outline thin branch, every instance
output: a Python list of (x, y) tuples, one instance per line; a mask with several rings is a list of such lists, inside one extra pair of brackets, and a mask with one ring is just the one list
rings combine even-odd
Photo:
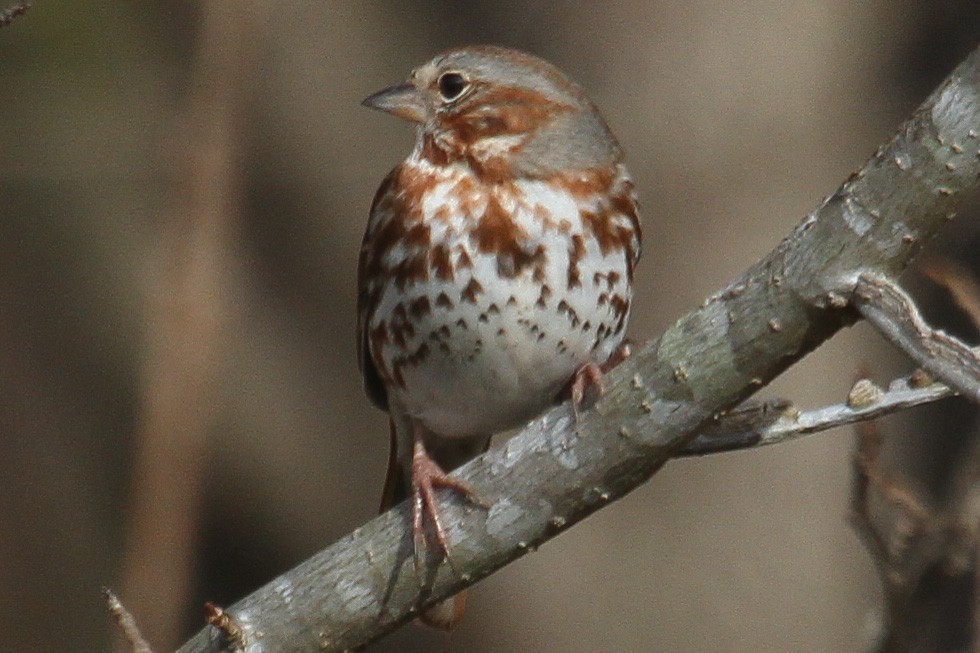
[(912, 299), (902, 289), (885, 277), (864, 273), (858, 281), (855, 294), (855, 302), (861, 314), (891, 342), (924, 368), (927, 372), (956, 390), (961, 395), (975, 402), (980, 402), (980, 355), (952, 336), (930, 328), (922, 318)]
[[(912, 651), (967, 650), (968, 642), (976, 643), (972, 628), (976, 599), (967, 589), (973, 584), (977, 560), (976, 502), (970, 496), (977, 483), (976, 464), (968, 462), (953, 472), (966, 487), (951, 504), (929, 502), (908, 479), (887, 470), (882, 462), (883, 437), (875, 421), (858, 424), (858, 446), (854, 456), (850, 522), (870, 553), (882, 585), (886, 608), (877, 650), (881, 653), (902, 653)], [(975, 461), (975, 456), (967, 455), (964, 460)]]
[(152, 653), (152, 649), (142, 635), (138, 626), (133, 616), (123, 605), (116, 595), (109, 588), (103, 587), (103, 594), (108, 606), (110, 613), (122, 631), (133, 653)]
[(208, 601), (205, 605), (205, 621), (216, 629), (221, 643), (223, 653), (239, 653), (246, 651), (246, 633), (240, 624), (222, 608)]
[(849, 394), (846, 402), (802, 412), (788, 402), (782, 401), (738, 407), (735, 412), (725, 413), (681, 449), (675, 457), (698, 456), (778, 444), (827, 430), (881, 417), (902, 410), (931, 403), (955, 395), (954, 391), (944, 384), (925, 379), (920, 372), (894, 381), (886, 389), (879, 388), (865, 378), (857, 382)]
[[(534, 420), (512, 439), (457, 470), (459, 477), (477, 489), (488, 509), (445, 501), (442, 508), (459, 576), (432, 556), (425, 579), (414, 576), (408, 505), (400, 504), (229, 608), (252, 642), (259, 632), (261, 650), (340, 651), (360, 646), (411, 620), (418, 610), (478, 581), (643, 483), (715, 415), (738, 404), (859, 316), (850, 303), (861, 271), (896, 277), (918, 250), (953, 216), (953, 197), (977, 184), (980, 172), (980, 48), (941, 85), (887, 143), (764, 259), (672, 326), (659, 339), (610, 372), (604, 396), (576, 422), (567, 403)], [(207, 628), (184, 645), (179, 653), (217, 650)]]
[(874, 528), (870, 514), (870, 493), (872, 480), (882, 446), (882, 437), (877, 423), (872, 420), (857, 424), (857, 446), (852, 463), (852, 478), (851, 507), (849, 518), (851, 525), (864, 542), (877, 568), (882, 582), (886, 582), (888, 577), (888, 547), (885, 538)]
[(4, 27), (10, 24), (18, 17), (26, 13), (31, 6), (31, 3), (27, 2), (22, 2), (16, 4), (9, 8), (4, 10), (0, 10), (0, 27)]

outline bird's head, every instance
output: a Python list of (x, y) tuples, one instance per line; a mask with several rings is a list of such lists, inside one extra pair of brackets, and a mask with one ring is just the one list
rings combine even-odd
[(413, 71), (406, 81), (369, 96), (362, 104), (417, 123), (419, 127), (418, 154), (437, 164), (464, 162), (480, 172), (507, 177), (546, 177), (558, 171), (583, 170), (608, 167), (621, 159), (620, 149), (599, 112), (579, 87), (554, 66), (532, 55), (499, 47), (477, 46), (447, 51)]

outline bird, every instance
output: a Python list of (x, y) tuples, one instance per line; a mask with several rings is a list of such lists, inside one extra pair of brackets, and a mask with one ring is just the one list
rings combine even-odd
[[(604, 371), (627, 355), (624, 336), (630, 313), (634, 272), (642, 246), (635, 185), (625, 166), (623, 151), (598, 109), (579, 86), (555, 66), (531, 54), (495, 46), (468, 46), (445, 51), (412, 71), (407, 80), (368, 96), (362, 104), (414, 123), (417, 135), (412, 152), (384, 178), (374, 197), (358, 260), (357, 351), (366, 394), (390, 419), (390, 457), (381, 510), (410, 497), (416, 575), (428, 546), (453, 565), (436, 491), (441, 489), (481, 505), (477, 491), (449, 473), (486, 450), (493, 435), (523, 424), (554, 404), (570, 398), (575, 409), (600, 386)], [(466, 597), (462, 593), (424, 610), (419, 620), (437, 628), (451, 629), (462, 617)]]

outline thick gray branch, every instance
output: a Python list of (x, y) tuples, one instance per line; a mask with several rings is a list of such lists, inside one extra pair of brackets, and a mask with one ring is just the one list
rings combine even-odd
[[(567, 406), (559, 407), (528, 425), (521, 433), (458, 471), (490, 506), (486, 510), (446, 500), (444, 510), (454, 558), (460, 577), (434, 560), (423, 603), (447, 596), (489, 574), (644, 482), (718, 412), (737, 404), (857, 317), (850, 304), (857, 280), (864, 271), (894, 277), (953, 214), (953, 196), (976, 184), (980, 170), (980, 54), (977, 50), (950, 76), (880, 150), (767, 256), (609, 375), (606, 395), (575, 424)], [(244, 630), (248, 651), (341, 651), (374, 639), (412, 618), (421, 599), (413, 569), (407, 505), (399, 505), (227, 609)], [(207, 628), (180, 649), (182, 653), (219, 650)]]

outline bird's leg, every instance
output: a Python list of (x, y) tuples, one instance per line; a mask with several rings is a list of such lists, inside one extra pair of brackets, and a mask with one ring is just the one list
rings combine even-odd
[(591, 360), (578, 368), (573, 376), (569, 386), (569, 393), (576, 423), (579, 419), (579, 412), (589, 392), (594, 391), (596, 400), (603, 395), (602, 379), (607, 372), (631, 356), (630, 344), (625, 340), (614, 350), (606, 362), (600, 365)]
[(413, 538), (415, 545), (415, 566), (417, 577), (422, 578), (422, 562), (418, 552), (425, 547), (426, 539), (425, 517), (430, 520), (439, 553), (458, 575), (458, 570), (451, 557), (447, 538), (442, 522), (435, 491), (438, 487), (452, 490), (468, 501), (481, 506), (486, 505), (477, 498), (473, 489), (465, 482), (449, 475), (429, 456), (424, 443), (424, 427), (415, 422), (413, 430), (412, 479), (412, 520)]
[(599, 364), (589, 361), (578, 368), (573, 376), (570, 387), (570, 398), (576, 424), (579, 422), (580, 409), (584, 402), (588, 392), (594, 390), (599, 397), (602, 393), (602, 380), (603, 372)]

